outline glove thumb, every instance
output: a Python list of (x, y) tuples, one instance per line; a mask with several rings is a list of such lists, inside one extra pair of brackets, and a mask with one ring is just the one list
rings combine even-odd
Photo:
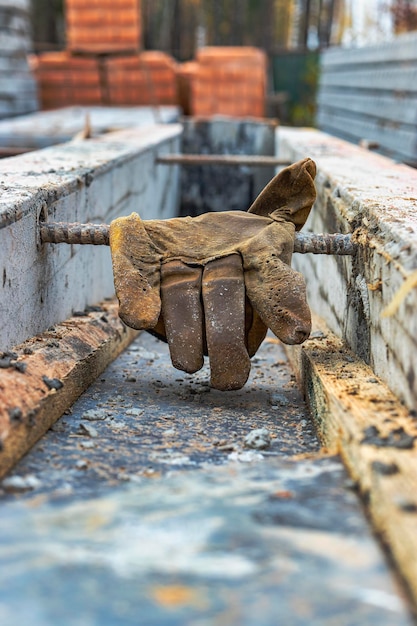
[(119, 317), (129, 326), (136, 329), (151, 329), (157, 324), (161, 308), (160, 291), (160, 264), (162, 256), (150, 238), (139, 215), (133, 213), (129, 216), (118, 218), (110, 223), (110, 244), (116, 294), (119, 300)]
[(314, 184), (314, 180), (316, 173), (316, 165), (312, 159), (306, 158), (284, 169), (275, 176), (261, 192), (250, 207), (248, 212), (275, 219), (280, 218), (293, 223), (299, 232), (307, 219), (312, 206), (316, 198), (316, 192)]

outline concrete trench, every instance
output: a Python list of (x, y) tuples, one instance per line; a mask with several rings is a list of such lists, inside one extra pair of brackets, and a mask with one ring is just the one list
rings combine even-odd
[[(73, 624), (229, 624), (244, 625), (367, 624), (402, 625), (413, 623), (406, 598), (368, 524), (359, 499), (339, 457), (324, 454), (282, 348), (271, 336), (254, 359), (250, 381), (241, 392), (217, 392), (209, 388), (208, 366), (192, 377), (172, 369), (166, 345), (142, 333), (17, 465), (1, 488), (0, 609), (1, 624), (8, 626), (29, 618), (32, 625)], [(248, 435), (256, 429), (265, 429), (272, 439), (265, 449), (248, 448)]]
[[(253, 361), (250, 381), (240, 392), (218, 392), (210, 389), (208, 366), (192, 377), (172, 369), (166, 346), (143, 332), (120, 354), (1, 482), (0, 553), (0, 623), (9, 626), (25, 621), (38, 626), (57, 624), (139, 624), (334, 625), (376, 624), (397, 626), (414, 623), (406, 588), (374, 533), (354, 484), (337, 454), (323, 450), (282, 346), (270, 335)], [(76, 188), (68, 177), (61, 197), (57, 192), (63, 182), (52, 181), (51, 162), (42, 158), (43, 177), (55, 188), (41, 198), (33, 180), (24, 192), (34, 198), (35, 214), (18, 210), (3, 229), (15, 243), (22, 236), (41, 273), (47, 268), (50, 281), (41, 310), (53, 305), (46, 317), (25, 313), (28, 323), (13, 337), (8, 324), (3, 324), (5, 345), (9, 348), (111, 294), (106, 253), (96, 249), (64, 250), (62, 245), (40, 253), (33, 247), (38, 208), (46, 205), (48, 216), (68, 220), (77, 201), (76, 220), (92, 222), (99, 206), (104, 221), (116, 214), (132, 180), (109, 193), (114, 181), (111, 168), (140, 167), (160, 190), (155, 202), (154, 189), (137, 186), (132, 202), (123, 200), (122, 212), (129, 212), (140, 197), (147, 217), (173, 215), (178, 189), (168, 170), (154, 170), (155, 152), (178, 151), (180, 130), (174, 126), (144, 133), (129, 131), (99, 139), (84, 153), (75, 175), (88, 173), (102, 184)], [(249, 447), (248, 436), (257, 429), (267, 429), (265, 448)], [(74, 164), (66, 160), (69, 149), (58, 147), (50, 149), (70, 171)], [(255, 183), (245, 182), (239, 192), (254, 193)], [(2, 288), (15, 291), (22, 279), (18, 277)], [(22, 157), (28, 171), (37, 156)], [(22, 182), (17, 180), (7, 191), (22, 191)], [(113, 154), (92, 155), (102, 145)], [(80, 290), (73, 287), (87, 266)], [(64, 271), (67, 285), (64, 292), (61, 279)], [(54, 303), (64, 293), (64, 305)], [(90, 280), (97, 285), (89, 294)], [(128, 156), (124, 142), (131, 141)], [(24, 227), (30, 235), (16, 233)]]

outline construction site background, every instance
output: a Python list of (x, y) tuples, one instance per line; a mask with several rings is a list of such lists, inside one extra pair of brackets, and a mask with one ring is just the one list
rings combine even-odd
[(315, 125), (315, 108), (320, 52), (330, 46), (343, 45), (355, 46), (386, 40), (398, 33), (417, 28), (417, 0), (368, 0), (364, 2), (351, 0), (185, 0), (77, 0), (27, 0), (33, 45), (30, 66), (37, 83), (40, 109), (49, 109), (71, 105), (180, 105), (185, 115), (208, 115), (221, 114), (235, 116), (276, 117), (288, 125)]

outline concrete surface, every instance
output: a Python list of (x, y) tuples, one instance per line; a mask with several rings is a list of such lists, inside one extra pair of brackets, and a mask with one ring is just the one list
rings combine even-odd
[[(27, 621), (34, 626), (64, 625), (106, 626), (136, 624), (152, 625), (321, 626), (401, 626), (413, 623), (407, 604), (366, 521), (361, 505), (338, 457), (323, 455), (281, 346), (269, 336), (254, 361), (249, 384), (239, 392), (219, 392), (210, 389), (208, 367), (192, 377), (171, 368), (166, 345), (143, 333), (79, 400), (2, 483), (0, 527), (0, 623), (5, 626)], [(255, 429), (267, 429), (270, 444), (265, 448), (247, 448), (248, 436)]]
[(145, 219), (176, 216), (178, 208), (179, 179), (177, 167), (166, 167), (155, 163), (156, 155), (178, 152), (181, 126), (170, 124), (117, 131), (89, 140), (64, 144), (2, 160), (0, 179), (0, 347), (5, 350), (67, 318), (74, 312), (114, 294), (110, 252), (108, 247), (39, 245), (38, 221), (97, 222), (109, 222), (115, 217), (137, 211)]
[(326, 327), (321, 319), (314, 318), (312, 336), (301, 346), (287, 346), (286, 351), (292, 364), (300, 386), (304, 391), (311, 414), (322, 442), (326, 449), (340, 454), (347, 469), (366, 505), (368, 517), (377, 536), (381, 537), (389, 550), (392, 561), (407, 584), (415, 606), (417, 606), (417, 463), (416, 449), (417, 427), (415, 412), (409, 411), (363, 361), (347, 348), (346, 344)]
[(172, 106), (151, 107), (147, 106), (121, 107), (79, 106), (72, 106), (50, 111), (42, 111), (12, 119), (0, 121), (0, 146), (11, 147), (24, 147), (38, 149), (52, 145), (70, 141), (75, 135), (83, 130), (88, 120), (93, 136), (99, 135), (117, 130), (147, 126), (163, 123), (172, 123), (178, 121), (180, 108)]
[[(293, 255), (293, 266), (306, 276), (309, 301), (315, 312), (324, 319), (332, 331), (345, 340), (358, 356), (365, 360), (409, 409), (415, 411), (417, 404), (417, 293), (415, 286), (417, 282), (417, 170), (312, 129), (280, 128), (277, 135), (279, 157), (287, 157), (294, 161), (309, 156), (316, 161), (318, 168), (316, 183), (318, 197), (304, 230), (315, 232), (353, 232), (361, 245), (356, 257), (333, 257), (306, 255)], [(380, 316), (398, 293), (398, 309), (387, 317)], [(409, 288), (402, 294), (398, 291), (408, 284)]]
[(31, 5), (30, 0), (0, 0), (0, 119), (29, 113), (37, 110), (38, 106), (37, 89), (36, 82), (29, 68), (27, 54), (32, 50), (31, 31)]
[(118, 315), (118, 303), (115, 299), (104, 301), (83, 311), (77, 311), (73, 316), (16, 346), (10, 351), (2, 354), (0, 361), (0, 479), (16, 464), (108, 366), (131, 342), (138, 333), (123, 324)]

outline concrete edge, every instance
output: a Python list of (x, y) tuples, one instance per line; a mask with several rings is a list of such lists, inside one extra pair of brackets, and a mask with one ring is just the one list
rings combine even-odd
[(0, 228), (4, 228), (23, 219), (26, 215), (32, 215), (36, 207), (42, 206), (44, 211), (66, 197), (78, 192), (83, 187), (89, 188), (97, 178), (106, 174), (113, 174), (119, 168), (145, 154), (151, 154), (165, 145), (181, 136), (183, 130), (179, 124), (160, 125), (156, 125), (117, 130), (94, 138), (82, 141), (71, 141), (46, 147), (17, 156), (2, 159), (0, 187)]
[(347, 348), (343, 341), (330, 332), (322, 320), (315, 317), (312, 337), (301, 346), (287, 346), (287, 353), (295, 374), (304, 393), (320, 438), (329, 453), (340, 453), (349, 473), (363, 500), (376, 533), (387, 550), (405, 583), (416, 609), (417, 605), (417, 459), (415, 452), (417, 437), (417, 422), (415, 412), (408, 410), (380, 379), (376, 377), (372, 369)]
[(410, 409), (417, 407), (417, 320), (415, 313), (417, 306), (417, 291), (410, 282), (417, 276), (417, 214), (415, 210), (417, 186), (417, 174), (416, 170), (313, 129), (282, 129), (277, 133), (278, 155), (293, 160), (309, 156), (316, 161), (318, 169), (316, 178), (317, 200), (304, 230), (314, 232), (352, 232), (359, 245), (357, 255), (350, 257), (295, 255), (292, 266), (304, 275), (307, 286), (307, 296), (316, 314), (325, 319), (331, 330), (344, 339), (359, 357), (372, 366), (375, 372)]
[(136, 336), (138, 332), (126, 327), (118, 317), (118, 303), (106, 301), (98, 307), (93, 307), (83, 315), (73, 317), (22, 343), (12, 350), (1, 355), (0, 366), (0, 478), (6, 474), (12, 467), (71, 405)]
[(100, 138), (69, 143), (3, 160), (0, 177), (0, 252), (1, 298), (4, 306), (0, 308), (0, 350), (7, 350), (27, 339), (68, 318), (72, 313), (114, 295), (113, 274), (109, 249), (104, 246), (62, 246), (40, 245), (39, 221), (89, 222), (109, 223), (116, 218), (138, 210), (143, 219), (166, 218), (178, 215), (179, 172), (177, 167), (164, 167), (156, 163), (157, 156), (178, 151), (182, 127), (174, 125), (143, 127), (111, 132)]

